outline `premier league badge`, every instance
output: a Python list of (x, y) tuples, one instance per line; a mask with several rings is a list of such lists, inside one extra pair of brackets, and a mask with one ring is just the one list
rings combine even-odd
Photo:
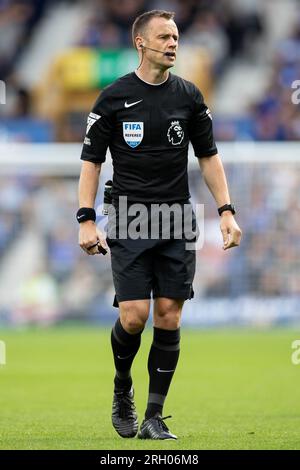
[(167, 136), (170, 143), (172, 143), (172, 145), (180, 145), (183, 140), (184, 136), (184, 132), (179, 122), (180, 121), (172, 121), (167, 133)]
[(144, 131), (143, 122), (123, 122), (123, 136), (126, 143), (132, 148), (134, 148), (138, 146), (141, 142), (143, 138)]

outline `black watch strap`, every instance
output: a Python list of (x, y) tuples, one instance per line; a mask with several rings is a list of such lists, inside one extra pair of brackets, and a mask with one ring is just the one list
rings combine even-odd
[(232, 211), (230, 212), (234, 215), (236, 212), (233, 204), (226, 204), (224, 205), (219, 208), (218, 207), (218, 212), (221, 217), (221, 214), (225, 211)]

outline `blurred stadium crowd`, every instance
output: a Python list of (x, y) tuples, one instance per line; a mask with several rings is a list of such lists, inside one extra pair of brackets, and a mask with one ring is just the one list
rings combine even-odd
[(15, 64), (26, 47), (35, 28), (44, 13), (47, 0), (41, 0), (17, 1), (9, 0), (0, 0), (0, 77), (4, 80), (13, 70)]
[[(300, 11), (299, 2), (291, 0), (285, 3), (294, 4), (293, 18), (284, 37), (273, 37), (269, 26), (268, 17), (271, 6), (275, 11), (280, 2), (257, 1), (239, 0), (127, 0), (121, 4), (116, 0), (65, 1), (33, 0), (0, 0), (0, 79), (5, 80), (7, 84), (9, 103), (0, 109), (0, 140), (43, 141), (61, 140), (63, 135), (68, 135), (62, 139), (81, 141), (84, 131), (84, 121), (81, 125), (79, 133), (56, 133), (53, 126), (53, 116), (42, 116), (37, 110), (35, 89), (36, 84), (24, 83), (19, 65), (26, 52), (30, 51), (31, 44), (38, 30), (42, 28), (51, 11), (63, 4), (70, 4), (70, 8), (81, 7), (84, 11), (80, 27), (72, 31), (71, 46), (105, 50), (132, 47), (130, 30), (133, 19), (143, 11), (156, 8), (162, 8), (174, 11), (181, 35), (181, 45), (200, 47), (208, 53), (212, 66), (212, 76), (210, 81), (213, 86), (211, 97), (206, 97), (213, 110), (218, 110), (218, 103), (214, 102), (214, 98), (220, 100), (220, 96), (217, 92), (234, 65), (246, 60), (256, 68), (261, 67), (261, 62), (269, 65), (269, 79), (266, 86), (256, 83), (257, 88), (261, 90), (260, 96), (243, 107), (243, 95), (238, 97), (242, 110), (232, 115), (229, 104), (228, 112), (214, 113), (215, 121), (215, 132), (217, 140), (297, 140), (300, 136), (300, 116), (299, 107), (291, 104), (291, 86), (294, 80), (299, 79), (300, 65)], [(17, 132), (19, 118), (24, 126), (26, 118), (28, 131)], [(30, 119), (36, 127), (39, 120), (41, 133), (31, 132)], [(237, 102), (236, 95), (240, 92), (237, 88), (231, 97), (232, 105)], [(45, 70), (37, 70), (42, 82), (45, 75)], [(272, 43), (271, 48), (264, 49), (266, 42)], [(68, 124), (59, 122), (60, 129)]]
[[(10, 245), (14, 248), (16, 257), (23, 256), (28, 265), (19, 273), (8, 265), (16, 263), (14, 257), (7, 259), (0, 272), (0, 281), (4, 290), (10, 270), (15, 282), (15, 289), (7, 306), (3, 301), (7, 294), (1, 292), (0, 317), (4, 321), (20, 324), (36, 322), (43, 324), (73, 319), (104, 320), (117, 311), (112, 306), (114, 294), (109, 257), (87, 257), (78, 246), (78, 226), (73, 220), (77, 205), (77, 179), (70, 177), (25, 176), (21, 178), (12, 177), (0, 180), (1, 227), (0, 238), (0, 254), (2, 258)], [(204, 184), (199, 184), (199, 169), (193, 169), (190, 173), (190, 183), (193, 202), (201, 201), (205, 206), (205, 243), (203, 248), (197, 252), (197, 270), (194, 284), (195, 302), (207, 299), (235, 299), (241, 297), (274, 298), (286, 297), (297, 298), (300, 294), (299, 238), (300, 224), (299, 218), (300, 200), (300, 173), (288, 165), (281, 164), (226, 164), (233, 199), (241, 209), (238, 219), (245, 233), (243, 242), (239, 249), (225, 254), (221, 248), (221, 236), (215, 206)], [(107, 218), (99, 215), (98, 222), (104, 227)], [(102, 205), (102, 195), (98, 194), (97, 206)], [(18, 282), (18, 275), (22, 276), (22, 282)]]
[[(88, 10), (87, 20), (83, 22), (81, 32), (74, 31), (74, 43), (89, 47), (111, 48), (132, 46), (131, 33), (131, 28), (134, 18), (145, 11), (155, 9), (164, 9), (176, 12), (176, 21), (183, 40), (191, 44), (203, 45), (208, 48), (217, 66), (229, 57), (245, 52), (250, 47), (253, 40), (263, 32), (263, 17), (259, 13), (255, 4), (245, 9), (242, 2), (223, 0), (188, 0), (184, 1), (176, 0), (127, 0), (121, 4), (118, 0), (95, 0), (82, 2)], [(47, 11), (47, 7), (60, 2), (58, 0), (0, 0), (1, 30), (0, 37), (1, 51), (0, 74), (3, 79), (9, 75), (38, 24)]]
[[(121, 2), (114, 0), (0, 0), (0, 79), (6, 83), (6, 105), (0, 104), (0, 142), (29, 142), (82, 141), (85, 130), (85, 116), (94, 101), (84, 88), (63, 97), (65, 107), (77, 96), (86, 99), (78, 114), (70, 112), (65, 120), (60, 113), (43, 112), (41, 87), (51, 63), (38, 62), (32, 73), (34, 80), (26, 79), (26, 62), (28, 70), (38, 50), (40, 58), (48, 55), (50, 44), (39, 41), (50, 22), (58, 43), (63, 32), (54, 29), (71, 22), (71, 12), (75, 11), (81, 27), (69, 27), (70, 43), (65, 42), (66, 48), (85, 48), (90, 51), (107, 51), (131, 48), (130, 28), (135, 17), (146, 10), (159, 8), (175, 12), (180, 34), (180, 45), (205, 50), (211, 62), (211, 74), (207, 79), (211, 87), (207, 100), (213, 112), (216, 141), (298, 141), (300, 137), (300, 106), (291, 103), (292, 83), (300, 78), (300, 2), (296, 0), (194, 0), (128, 0)], [(17, 171), (15, 177), (0, 176), (0, 323), (36, 323), (47, 324), (67, 318), (97, 320), (115, 312), (111, 305), (114, 295), (108, 258), (87, 257), (77, 245), (78, 229), (74, 216), (77, 206), (77, 178), (23, 175)], [(192, 201), (205, 203), (205, 246), (198, 254), (198, 266), (195, 282), (196, 300), (241, 297), (273, 298), (300, 297), (299, 232), (300, 171), (297, 165), (287, 165), (284, 161), (276, 164), (247, 164), (231, 163), (226, 166), (233, 199), (241, 209), (238, 220), (245, 234), (240, 250), (224, 254), (220, 248), (221, 241), (214, 203), (204, 185), (199, 185), (199, 170), (190, 172)], [(248, 79), (241, 72), (244, 63), (255, 69), (269, 72), (264, 83), (246, 83), (251, 87), (256, 86), (260, 93), (244, 104), (245, 95), (239, 92), (239, 83)], [(285, 21), (284, 33), (275, 35), (270, 27), (270, 9), (279, 7), (278, 13), (288, 4), (292, 13)], [(54, 103), (51, 93), (57, 86), (50, 74), (46, 87), (50, 102)], [(218, 111), (219, 100), (229, 93), (228, 107)], [(236, 87), (223, 88), (229, 75)], [(62, 7), (66, 7), (62, 23), (58, 21)], [(99, 90), (95, 87), (93, 97)]]
[(182, 43), (201, 45), (208, 48), (215, 64), (219, 66), (230, 57), (246, 51), (253, 39), (263, 31), (263, 19), (254, 7), (246, 12), (238, 7), (233, 9), (235, 2), (226, 1), (192, 0), (181, 1), (177, 0), (131, 0), (124, 2), (121, 9), (118, 0), (97, 0), (93, 3), (92, 12), (85, 26), (80, 40), (81, 44), (92, 47), (118, 47), (122, 45), (130, 48), (132, 44), (131, 33), (131, 27), (133, 19), (144, 11), (155, 9), (162, 9), (175, 12), (177, 25), (180, 32)]

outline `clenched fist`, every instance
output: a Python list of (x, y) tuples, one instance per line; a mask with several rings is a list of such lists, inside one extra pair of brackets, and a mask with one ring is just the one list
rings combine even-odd
[(236, 222), (231, 212), (227, 211), (222, 213), (221, 218), (220, 228), (222, 233), (223, 239), (223, 249), (226, 250), (235, 246), (239, 246), (242, 236), (242, 232), (240, 228)]

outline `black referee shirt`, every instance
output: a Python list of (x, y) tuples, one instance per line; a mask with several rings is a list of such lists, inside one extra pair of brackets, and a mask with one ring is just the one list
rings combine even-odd
[(166, 81), (159, 85), (149, 84), (143, 81), (133, 72), (122, 77), (104, 89), (101, 93), (88, 117), (87, 130), (82, 152), (81, 159), (97, 163), (105, 162), (107, 148), (109, 147), (112, 157), (114, 171), (113, 180), (113, 198), (126, 194), (129, 201), (148, 202), (171, 202), (185, 200), (190, 198), (187, 171), (188, 147), (190, 140), (197, 158), (216, 155), (217, 151), (213, 136), (211, 114), (203, 100), (203, 96), (195, 85), (171, 73)]

